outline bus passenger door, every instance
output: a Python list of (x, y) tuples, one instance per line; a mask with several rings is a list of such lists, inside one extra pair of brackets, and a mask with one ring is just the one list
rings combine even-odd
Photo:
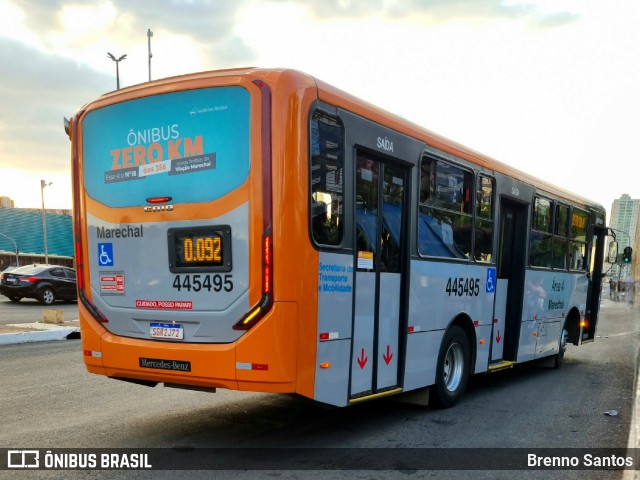
[(491, 364), (502, 361), (511, 362), (516, 361), (519, 340), (525, 277), (528, 205), (512, 201), (502, 197), (500, 207), (499, 246), (497, 280), (494, 310), (494, 319), (492, 339)]
[(394, 164), (386, 163), (367, 153), (358, 152), (356, 168), (356, 248), (355, 257), (356, 271), (354, 297), (354, 320), (351, 368), (350, 399), (395, 389), (399, 384), (398, 366), (402, 364), (400, 348), (402, 344), (400, 336), (402, 322), (402, 274), (405, 267), (403, 232), (405, 228), (407, 169)]
[(586, 325), (583, 331), (579, 342), (575, 338), (574, 343), (587, 343), (593, 341), (595, 337), (600, 305), (600, 296), (602, 285), (605, 240), (607, 231), (604, 227), (594, 226), (594, 233), (591, 244), (592, 251), (590, 257), (588, 290), (587, 297)]

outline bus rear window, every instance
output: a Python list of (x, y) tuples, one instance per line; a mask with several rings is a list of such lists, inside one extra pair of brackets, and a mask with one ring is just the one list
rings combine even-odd
[(173, 204), (212, 201), (238, 188), (247, 178), (250, 165), (250, 95), (243, 87), (234, 86), (183, 91), (141, 98), (108, 106), (88, 113), (83, 124), (84, 184), (89, 196), (109, 207), (147, 206), (147, 198), (170, 197)]

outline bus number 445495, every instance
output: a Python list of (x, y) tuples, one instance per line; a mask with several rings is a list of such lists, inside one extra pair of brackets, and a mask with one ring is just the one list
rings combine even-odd
[(226, 292), (231, 292), (233, 288), (232, 274), (228, 274), (222, 275), (218, 274), (208, 275), (194, 274), (192, 275), (176, 275), (173, 282), (173, 287), (179, 291), (184, 289), (190, 292), (191, 291), (197, 292), (206, 290), (207, 291), (221, 292), (223, 290)]
[(453, 278), (449, 277), (447, 283), (445, 291), (450, 296), (478, 296), (480, 289), (480, 278), (463, 278), (465, 277)]

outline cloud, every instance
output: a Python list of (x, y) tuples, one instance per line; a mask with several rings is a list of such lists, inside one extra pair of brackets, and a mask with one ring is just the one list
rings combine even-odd
[[(329, 1), (308, 2), (307, 8), (317, 17), (322, 19), (341, 18), (353, 18), (369, 16), (379, 16), (400, 19), (414, 18), (418, 21), (458, 21), (466, 19), (475, 20), (480, 19), (524, 19), (530, 22), (533, 26), (542, 27), (554, 27), (573, 22), (579, 17), (570, 11), (543, 11), (534, 1), (476, 0), (333, 0)], [(279, 2), (287, 2), (290, 0), (273, 0)]]
[[(189, 43), (201, 50), (201, 58), (209, 59), (212, 64), (209, 68), (223, 68), (230, 65), (251, 64), (254, 58), (253, 49), (246, 45), (233, 31), (236, 15), (246, 4), (246, 0), (109, 0), (86, 5), (66, 0), (48, 0), (33, 8), (33, 0), (13, 0), (13, 4), (18, 6), (25, 14), (23, 20), (28, 29), (36, 34), (47, 47), (54, 49), (60, 46), (54, 43), (64, 38), (68, 48), (79, 49), (88, 42), (103, 50), (106, 42), (111, 40), (111, 48), (129, 52), (136, 45), (146, 48), (146, 32), (150, 28), (156, 36), (153, 41), (157, 45), (158, 36), (188, 37)], [(70, 30), (79, 30), (75, 39)], [(169, 52), (175, 57), (180, 52)], [(95, 24), (98, 31), (90, 29)], [(78, 17), (84, 25), (78, 25)]]
[[(122, 20), (127, 16), (131, 16), (135, 26), (146, 31), (147, 27), (156, 27), (171, 31), (178, 31), (182, 28), (184, 33), (191, 32), (194, 37), (215, 36), (224, 37), (230, 34), (235, 13), (243, 1), (223, 0), (219, 1), (209, 0), (192, 1), (184, 0), (146, 0), (132, 2), (128, 0), (108, 0), (93, 4), (89, 8), (98, 9), (107, 5), (114, 7), (117, 13), (117, 20)], [(25, 21), (31, 30), (45, 32), (57, 30), (63, 26), (61, 15), (66, 8), (82, 8), (82, 4), (67, 0), (50, 0), (38, 3), (37, 8), (33, 8), (33, 0), (11, 0), (27, 14)]]
[(121, 0), (115, 0), (114, 3), (121, 14), (129, 14), (133, 19), (132, 30), (145, 32), (149, 28), (154, 31), (167, 31), (173, 34), (187, 36), (203, 50), (203, 57), (210, 59), (211, 67), (223, 68), (230, 65), (246, 64), (251, 63), (254, 57), (253, 49), (248, 46), (234, 32), (235, 17), (247, 2), (240, 0), (161, 0), (152, 2)]
[(3, 167), (12, 167), (47, 170), (69, 166), (69, 143), (63, 130), (63, 117), (73, 115), (77, 109), (90, 100), (111, 89), (112, 80), (109, 76), (93, 71), (66, 58), (44, 54), (13, 40), (0, 38), (0, 75), (2, 79), (0, 86), (0, 161)]
[[(106, 57), (106, 51), (130, 54), (121, 77), (132, 75), (121, 83), (125, 86), (146, 80), (146, 28), (154, 29), (154, 63), (156, 76), (164, 76), (163, 68), (171, 74), (186, 73), (194, 64), (203, 69), (252, 64), (254, 59), (253, 51), (233, 32), (235, 16), (245, 2), (229, 0), (215, 1), (162, 0), (148, 1), (109, 0), (87, 5), (63, 0), (49, 0), (35, 4), (30, 0), (10, 0), (19, 30), (0, 32), (0, 144), (0, 163), (2, 167), (49, 171), (69, 168), (69, 143), (63, 129), (63, 116), (70, 117), (84, 104), (115, 88), (112, 64)], [(132, 73), (135, 65), (139, 73)]]

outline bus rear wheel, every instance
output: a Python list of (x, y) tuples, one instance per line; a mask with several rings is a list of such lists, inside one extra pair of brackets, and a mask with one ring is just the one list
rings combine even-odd
[(559, 343), (559, 349), (558, 353), (554, 357), (554, 368), (556, 369), (560, 368), (563, 362), (567, 346), (568, 332), (565, 325), (562, 330)]
[(462, 396), (466, 387), (469, 375), (470, 365), (470, 348), (468, 338), (464, 331), (461, 327), (454, 325), (448, 330), (443, 339), (438, 358), (436, 374), (436, 383), (431, 387), (432, 397), (436, 406), (443, 408), (448, 408), (453, 406), (458, 403)]

